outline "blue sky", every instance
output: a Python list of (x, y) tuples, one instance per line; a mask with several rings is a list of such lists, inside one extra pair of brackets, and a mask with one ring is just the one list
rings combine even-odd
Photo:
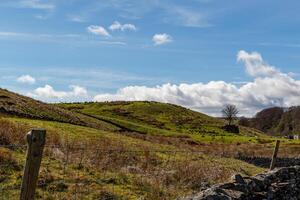
[[(0, 0), (0, 87), (12, 90), (47, 102), (94, 100), (100, 101), (111, 100), (151, 100), (174, 103), (217, 116), (223, 104), (233, 102), (239, 106), (243, 115), (251, 115), (261, 108), (272, 106), (289, 106), (297, 104), (300, 98), (299, 90), (294, 87), (299, 85), (300, 43), (300, 2), (295, 0), (291, 1), (267, 0), (236, 1), (196, 0), (176, 1), (164, 0), (108, 0), (104, 1), (94, 0)], [(262, 67), (272, 68), (281, 75), (292, 79), (286, 90), (280, 86), (274, 94), (244, 92), (245, 88), (252, 86), (262, 79), (266, 81), (259, 88), (278, 86), (280, 78), (272, 74), (257, 75), (251, 72), (251, 67), (258, 70), (258, 64)], [(235, 92), (224, 91), (224, 88), (235, 86)], [(227, 96), (219, 96), (224, 92)], [(212, 89), (216, 92), (211, 94)]]

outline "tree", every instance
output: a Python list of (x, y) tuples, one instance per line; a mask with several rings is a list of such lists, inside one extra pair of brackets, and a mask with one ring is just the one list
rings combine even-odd
[(223, 108), (221, 112), (222, 112), (223, 115), (228, 122), (228, 125), (231, 125), (234, 119), (235, 120), (237, 117), (237, 115), (239, 112), (236, 106), (234, 105), (229, 105), (231, 104), (227, 105)]

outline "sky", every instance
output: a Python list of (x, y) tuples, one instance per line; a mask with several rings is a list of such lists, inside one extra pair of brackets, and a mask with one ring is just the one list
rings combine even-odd
[(283, 1), (277, 0), (247, 0), (243, 1), (229, 0), (225, 1), (209, 0), (91, 0), (0, 0), (0, 87), (47, 102), (109, 101), (122, 100), (146, 100), (173, 103), (215, 116), (219, 116), (224, 105), (233, 104), (238, 107), (241, 116), (252, 116), (261, 109), (274, 106), (288, 107), (300, 104), (300, 11), (300, 1), (294, 0)]

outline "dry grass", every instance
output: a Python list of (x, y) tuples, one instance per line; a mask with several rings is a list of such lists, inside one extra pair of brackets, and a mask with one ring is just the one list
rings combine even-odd
[[(151, 200), (160, 199), (173, 199), (198, 191), (206, 185), (226, 181), (233, 173), (242, 173), (250, 175), (263, 171), (262, 169), (238, 160), (233, 159), (234, 155), (240, 154), (249, 155), (268, 155), (272, 150), (272, 143), (262, 144), (213, 144), (185, 145), (178, 148), (174, 143), (168, 144), (165, 137), (162, 143), (159, 138), (154, 139), (148, 138), (140, 139), (112, 133), (103, 133), (99, 130), (59, 123), (41, 121), (1, 119), (0, 129), (12, 130), (8, 132), (2, 131), (3, 138), (10, 143), (24, 144), (24, 134), (33, 126), (41, 125), (47, 129), (48, 133), (47, 143), (40, 175), (38, 195), (52, 199), (63, 197), (71, 200), (76, 194), (78, 199), (103, 199), (107, 198), (116, 199), (136, 199), (140, 197)], [(12, 177), (6, 177), (9, 184), (20, 181), (20, 171), (14, 169)], [(10, 157), (19, 161), (24, 159), (24, 152), (9, 150)], [(11, 137), (12, 131), (16, 134)]]
[(9, 165), (16, 166), (17, 164), (16, 160), (13, 155), (12, 151), (8, 149), (0, 147), (0, 161), (1, 165)]
[(16, 145), (25, 143), (24, 137), (24, 133), (26, 133), (26, 129), (23, 127), (15, 123), (5, 119), (1, 119), (0, 117), (0, 145), (9, 145), (14, 144)]
[[(205, 185), (225, 181), (234, 173), (247, 171), (251, 174), (260, 171), (254, 167), (251, 167), (244, 163), (230, 158), (226, 159), (206, 155), (200, 152), (182, 151), (163, 151), (155, 150), (143, 145), (131, 147), (121, 143), (116, 143), (111, 140), (101, 139), (102, 140), (69, 141), (69, 143), (62, 143), (60, 147), (48, 148), (46, 157), (54, 158), (64, 166), (65, 162), (72, 171), (67, 172), (68, 176), (84, 182), (86, 187), (94, 187), (99, 190), (98, 186), (92, 186), (91, 179), (106, 185), (106, 190), (101, 194), (118, 196), (127, 195), (138, 195), (142, 196), (146, 199), (171, 199), (191, 193), (191, 192), (200, 190)], [(46, 176), (42, 176), (49, 185), (60, 177)], [(112, 194), (109, 188), (113, 186), (115, 188)], [(92, 178), (87, 174), (91, 174), (95, 177)]]
[[(31, 127), (25, 124), (16, 123), (6, 119), (2, 118), (0, 118), (0, 145), (25, 145), (26, 143), (25, 137), (26, 133), (30, 131)], [(47, 135), (47, 145), (60, 145), (62, 141), (62, 139), (58, 132), (52, 132), (51, 133)]]

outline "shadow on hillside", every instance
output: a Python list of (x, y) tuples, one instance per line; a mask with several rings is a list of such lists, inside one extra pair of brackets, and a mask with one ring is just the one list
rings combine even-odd
[[(236, 159), (244, 161), (250, 164), (252, 164), (259, 167), (267, 168), (269, 167), (271, 162), (271, 158), (267, 157), (254, 157), (242, 156), (238, 156), (240, 157), (236, 157)], [(275, 167), (287, 167), (291, 166), (300, 165), (300, 158), (277, 158)]]

